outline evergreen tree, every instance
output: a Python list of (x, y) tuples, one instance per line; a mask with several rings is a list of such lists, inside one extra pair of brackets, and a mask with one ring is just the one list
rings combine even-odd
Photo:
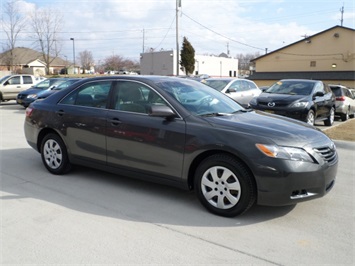
[(191, 74), (194, 72), (195, 66), (195, 51), (193, 47), (186, 37), (184, 37), (182, 47), (180, 54), (181, 59), (180, 62), (181, 67), (183, 68), (186, 74), (187, 75)]

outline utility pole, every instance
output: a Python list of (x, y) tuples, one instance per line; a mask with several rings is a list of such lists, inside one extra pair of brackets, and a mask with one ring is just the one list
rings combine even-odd
[(344, 10), (344, 6), (342, 6), (341, 10), (340, 8), (341, 14), (341, 21), (340, 19), (341, 23), (341, 26), (343, 26), (343, 18)]
[(179, 7), (181, 7), (181, 0), (176, 0), (176, 70), (177, 70), (176, 74), (178, 77), (179, 73), (179, 49), (178, 32), (178, 15)]
[(144, 49), (145, 35), (145, 30), (143, 27), (143, 46), (142, 53), (144, 53)]

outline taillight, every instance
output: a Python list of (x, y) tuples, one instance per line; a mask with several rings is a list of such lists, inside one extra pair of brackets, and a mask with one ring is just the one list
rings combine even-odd
[(342, 97), (336, 97), (336, 100), (339, 101), (345, 101), (345, 96), (340, 96)]
[(26, 117), (30, 117), (33, 111), (33, 108), (30, 107), (26, 108), (25, 114), (26, 112)]

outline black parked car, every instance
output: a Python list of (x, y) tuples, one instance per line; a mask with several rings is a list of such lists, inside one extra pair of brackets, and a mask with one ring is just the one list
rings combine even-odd
[(337, 170), (338, 159), (336, 149), (333, 143), (325, 134), (308, 124), (284, 117), (244, 109), (229, 97), (197, 81), (171, 77), (143, 76), (113, 76), (83, 79), (43, 100), (34, 102), (26, 109), (25, 134), (28, 143), (36, 150), (40, 152), (45, 167), (53, 174), (63, 174), (69, 171), (72, 165), (82, 165), (136, 178), (170, 184), (187, 189), (194, 189), (200, 201), (210, 211), (221, 216), (234, 216), (244, 213), (255, 203), (266, 205), (289, 205), (323, 196), (333, 187)]
[(250, 107), (254, 109), (285, 116), (304, 121), (312, 125), (317, 121), (324, 121), (325, 126), (330, 126), (334, 123), (335, 107), (335, 96), (327, 85), (320, 81), (314, 80), (290, 79), (285, 79), (277, 82), (257, 97), (251, 100)]

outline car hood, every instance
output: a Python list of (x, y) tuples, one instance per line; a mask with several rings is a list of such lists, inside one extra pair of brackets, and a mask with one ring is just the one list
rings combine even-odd
[(329, 138), (322, 132), (318, 129), (304, 122), (285, 117), (257, 111), (251, 111), (249, 112), (242, 112), (232, 115), (209, 117), (205, 118), (211, 125), (217, 128), (223, 128), (229, 130), (233, 130), (243, 134), (255, 135), (255, 139), (266, 139), (279, 145), (283, 145), (290, 146), (290, 143), (296, 146), (303, 147), (311, 143), (315, 144), (317, 142), (321, 143), (328, 142)]
[(266, 92), (262, 93), (257, 97), (257, 101), (260, 102), (276, 102), (291, 103), (297, 101), (307, 100), (309, 96), (305, 95), (298, 95), (282, 94), (264, 93)]
[(34, 88), (30, 88), (26, 90), (20, 92), (19, 94), (26, 95), (35, 94), (41, 91), (44, 91), (41, 89)]

